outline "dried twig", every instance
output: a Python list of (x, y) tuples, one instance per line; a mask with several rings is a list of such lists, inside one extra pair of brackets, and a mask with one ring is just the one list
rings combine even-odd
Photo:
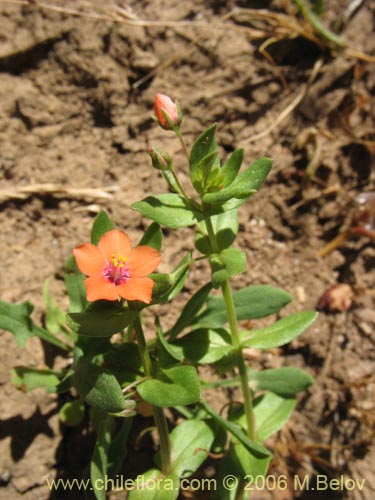
[(47, 183), (49, 184), (34, 184), (25, 186), (21, 186), (5, 190), (0, 190), (0, 204), (12, 200), (24, 200), (33, 196), (52, 196), (58, 198), (81, 199), (105, 199), (109, 200), (113, 198), (113, 193), (118, 190), (117, 186), (112, 186), (97, 188), (75, 188), (63, 187), (57, 184)]
[(266, 136), (279, 126), (281, 122), (285, 120), (301, 102), (306, 95), (311, 85), (315, 79), (319, 72), (323, 64), (323, 60), (320, 59), (316, 61), (308, 81), (305, 87), (302, 91), (298, 93), (291, 103), (286, 107), (272, 123), (271, 125), (261, 132), (250, 137), (246, 138), (247, 141), (254, 142)]

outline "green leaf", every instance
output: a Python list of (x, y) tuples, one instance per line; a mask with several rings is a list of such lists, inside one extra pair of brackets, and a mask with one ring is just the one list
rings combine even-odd
[(111, 430), (113, 422), (113, 419), (107, 415), (103, 417), (99, 424), (98, 434), (92, 459), (90, 465), (90, 478), (94, 493), (97, 500), (106, 500), (107, 496), (106, 488), (102, 486), (106, 484), (107, 474), (107, 454), (111, 439)]
[(68, 345), (63, 342), (57, 337), (53, 334), (43, 328), (36, 326), (33, 322), (32, 327), (32, 331), (34, 335), (49, 343), (66, 351), (70, 351), (72, 348)]
[(110, 350), (109, 350), (103, 354), (103, 367), (115, 376), (121, 387), (124, 387), (135, 381), (141, 374), (141, 362), (137, 345), (133, 343), (128, 342), (120, 344), (111, 344)]
[(75, 401), (70, 401), (64, 404), (60, 410), (59, 415), (61, 422), (68, 426), (74, 427), (79, 425), (82, 421), (84, 417), (85, 411), (84, 403), (80, 400), (73, 400)]
[[(233, 297), (238, 320), (255, 319), (264, 317), (280, 311), (282, 307), (289, 303), (292, 298), (290, 294), (281, 289), (268, 285), (254, 285), (244, 288), (234, 293)], [(205, 326), (213, 328), (221, 327), (227, 320), (225, 305), (223, 298), (214, 296), (209, 296), (207, 308), (197, 319), (197, 323), (201, 326)]]
[(322, 0), (311, 0), (312, 8), (315, 13), (316, 14), (320, 16), (321, 15), (324, 13), (324, 1)]
[(99, 243), (100, 238), (107, 232), (114, 229), (114, 225), (108, 215), (105, 211), (101, 211), (96, 217), (93, 224), (91, 234), (91, 243), (95, 245)]
[(46, 308), (45, 321), (47, 330), (53, 334), (57, 334), (65, 327), (66, 321), (66, 316), (64, 312), (59, 308), (57, 304), (53, 299), (49, 291), (50, 279), (46, 279), (44, 283), (43, 289), (43, 293), (44, 301)]
[(267, 473), (272, 456), (269, 456), (261, 459), (255, 456), (251, 453), (240, 443), (233, 444), (232, 453), (236, 458), (239, 464), (241, 469), (239, 473), (240, 477), (248, 477), (250, 480), (250, 475), (254, 478), (262, 476), (264, 477)]
[(257, 426), (256, 430), (257, 438), (261, 441), (265, 440), (271, 435), (281, 429), (288, 420), (296, 405), (296, 398), (283, 398), (275, 394), (269, 392), (257, 398), (254, 402), (254, 413)]
[(16, 343), (18, 347), (24, 347), (26, 340), (34, 335), (32, 328), (32, 321), (30, 317), (34, 307), (29, 301), (18, 304), (11, 304), (1, 301), (0, 302), (0, 328), (10, 332), (14, 335)]
[(86, 289), (84, 283), (85, 276), (79, 270), (73, 255), (71, 255), (67, 260), (64, 267), (64, 279), (66, 286), (70, 302), (69, 312), (80, 312), (84, 310), (88, 303), (86, 299)]
[(205, 217), (202, 213), (192, 209), (186, 200), (182, 196), (172, 193), (150, 196), (141, 201), (134, 203), (131, 207), (143, 215), (156, 222), (166, 227), (174, 229), (194, 225)]
[(193, 145), (191, 150), (190, 157), (190, 162), (191, 168), (200, 162), (200, 160), (209, 154), (217, 150), (217, 146), (215, 138), (216, 126), (218, 125), (213, 124), (200, 135)]
[(220, 170), (220, 173), (222, 177), (222, 187), (225, 188), (232, 184), (236, 178), (242, 164), (244, 155), (244, 149), (236, 149), (232, 154)]
[[(216, 238), (219, 250), (221, 251), (231, 246), (231, 244), (235, 241), (238, 231), (238, 215), (237, 210), (232, 210), (211, 217), (211, 221)], [(200, 252), (204, 254), (210, 254), (214, 253), (209, 239), (205, 221), (201, 221), (198, 225), (196, 230), (195, 245)]]
[(162, 244), (162, 231), (159, 224), (153, 222), (147, 229), (139, 243), (138, 246), (146, 245), (151, 247), (159, 251), (160, 251)]
[[(179, 361), (183, 361), (184, 357), (183, 353), (175, 346), (169, 343), (168, 342), (165, 337), (161, 328), (160, 324), (158, 325), (157, 326), (157, 333), (158, 339), (163, 349), (175, 360)], [(160, 358), (159, 361), (160, 363)]]
[(208, 295), (212, 288), (211, 282), (209, 283), (199, 289), (189, 300), (184, 307), (176, 323), (168, 333), (171, 340), (172, 340), (185, 328), (189, 326), (193, 323), (196, 316), (199, 312), (203, 306), (206, 301)]
[(121, 388), (115, 376), (103, 368), (89, 361), (91, 360), (81, 358), (77, 365), (74, 377), (74, 385), (81, 396), (88, 404), (102, 411), (115, 414), (123, 411), (126, 407)]
[(72, 313), (68, 314), (68, 322), (70, 327), (78, 334), (93, 337), (108, 337), (121, 331), (130, 324), (137, 314), (137, 311), (123, 309), (116, 304), (97, 301), (88, 312), (78, 313)]
[(190, 174), (193, 185), (198, 193), (204, 193), (206, 189), (208, 178), (212, 168), (218, 156), (218, 151), (214, 151), (204, 157), (190, 169)]
[(317, 312), (313, 311), (306, 311), (304, 312), (296, 313), (281, 319), (270, 326), (251, 332), (251, 337), (241, 343), (243, 346), (256, 348), (265, 349), (281, 346), (289, 342), (299, 335), (308, 328), (317, 317)]
[[(213, 500), (235, 500), (239, 498), (243, 491), (243, 483), (239, 479), (245, 475), (233, 451), (233, 444), (232, 447), (219, 462), (217, 467), (216, 482), (217, 487), (215, 489), (212, 496)], [(231, 482), (231, 478), (233, 478), (233, 482)], [(229, 483), (228, 480), (228, 475), (229, 477)]]
[(70, 369), (65, 375), (63, 379), (59, 383), (56, 387), (56, 392), (58, 393), (62, 393), (70, 391), (71, 387), (72, 387), (73, 381), (74, 370)]
[(188, 420), (174, 428), (170, 435), (172, 450), (172, 470), (178, 477), (182, 478), (191, 476), (202, 464), (207, 457), (209, 451), (214, 440), (215, 435), (211, 426), (201, 420)]
[(313, 384), (314, 380), (309, 374), (299, 368), (289, 367), (281, 367), (281, 368), (261, 370), (262, 371), (248, 370), (250, 383), (255, 391), (260, 391), (267, 390), (284, 397), (290, 397), (300, 392), (304, 391)]
[(29, 391), (38, 388), (42, 388), (49, 392), (56, 392), (56, 388), (60, 381), (59, 377), (55, 371), (48, 369), (39, 369), (22, 366), (17, 366), (11, 370), (11, 380), (15, 387), (24, 391)]
[(58, 338), (43, 328), (36, 326), (33, 322), (30, 317), (34, 307), (29, 301), (18, 304), (9, 304), (0, 300), (0, 328), (10, 332), (14, 335), (16, 343), (19, 347), (23, 347), (27, 339), (34, 336), (37, 336), (46, 341), (66, 351), (70, 350), (70, 347), (64, 343)]
[(173, 343), (173, 347), (180, 355), (182, 359), (186, 359), (194, 363), (205, 364), (215, 363), (217, 361), (221, 359), (232, 350), (231, 337), (229, 333), (223, 329), (214, 330), (203, 328), (194, 331), (177, 340)]
[(205, 203), (214, 204), (222, 204), (234, 198), (241, 199), (246, 199), (257, 191), (261, 187), (271, 168), (272, 164), (272, 160), (268, 158), (263, 158), (256, 161), (241, 174), (227, 187), (219, 191), (203, 195), (202, 199)]
[(261, 445), (254, 441), (250, 440), (246, 434), (242, 431), (241, 427), (237, 424), (225, 419), (218, 414), (206, 401), (202, 400), (201, 404), (210, 416), (220, 425), (229, 432), (243, 444), (247, 450), (253, 454), (258, 458), (263, 458), (268, 457), (272, 454), (268, 450)]
[(183, 287), (186, 279), (188, 275), (190, 266), (192, 262), (191, 257), (191, 252), (189, 252), (179, 263), (171, 273), (167, 275), (154, 274), (148, 275), (155, 281), (155, 291), (153, 291), (152, 304), (170, 302), (180, 291)]
[(143, 399), (153, 405), (160, 407), (166, 407), (193, 404), (200, 400), (200, 381), (196, 369), (192, 366), (176, 366), (168, 369), (158, 371), (156, 377), (141, 383), (137, 386), (137, 391)]
[(154, 468), (137, 477), (134, 481), (134, 489), (131, 489), (128, 499), (131, 500), (176, 500), (179, 495), (179, 477), (173, 472), (165, 476), (159, 469)]
[(232, 247), (224, 250), (219, 254), (212, 254), (210, 257), (210, 262), (212, 273), (212, 284), (214, 288), (219, 288), (222, 283), (246, 270), (247, 263), (245, 254), (241, 251)]
[(109, 477), (114, 477), (120, 470), (122, 465), (128, 454), (128, 439), (132, 426), (133, 420), (130, 416), (129, 418), (124, 418), (120, 429), (117, 433), (112, 439), (108, 450), (107, 459), (108, 465), (107, 469)]

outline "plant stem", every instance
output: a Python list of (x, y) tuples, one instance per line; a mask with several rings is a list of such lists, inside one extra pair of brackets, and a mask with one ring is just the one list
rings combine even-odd
[[(221, 287), (231, 333), (232, 343), (234, 350), (234, 357), (236, 365), (238, 369), (244, 401), (244, 405), (247, 424), (248, 435), (250, 439), (255, 440), (255, 421), (253, 409), (253, 404), (245, 362), (241, 346), (236, 312), (234, 304), (233, 297), (228, 279), (222, 283)], [(219, 249), (210, 217), (205, 221), (209, 238), (211, 243), (212, 249), (219, 254)]]
[[(162, 408), (153, 405), (153, 413), (156, 426), (159, 434), (161, 458), (162, 470), (163, 474), (168, 475), (171, 469), (171, 449), (169, 437), (169, 432), (166, 419)], [(139, 352), (146, 377), (153, 377), (153, 368), (149, 352), (145, 338), (141, 322), (139, 316), (133, 320), (134, 329), (136, 333)]]
[(229, 283), (230, 282), (226, 281), (222, 285), (222, 291), (228, 317), (232, 339), (232, 344), (234, 348), (234, 355), (239, 374), (244, 400), (244, 404), (249, 438), (254, 440), (255, 436), (255, 422), (253, 410), (252, 397), (250, 390), (246, 366), (240, 342), (236, 313), (232, 294)]
[(189, 196), (188, 196), (178, 178), (174, 170), (170, 170), (171, 173), (175, 182), (176, 182), (177, 187), (180, 191), (181, 194), (185, 199), (190, 200)]
[(175, 130), (175, 132), (177, 136), (178, 137), (184, 153), (187, 160), (188, 164), (190, 164), (190, 156), (187, 147), (180, 130)]

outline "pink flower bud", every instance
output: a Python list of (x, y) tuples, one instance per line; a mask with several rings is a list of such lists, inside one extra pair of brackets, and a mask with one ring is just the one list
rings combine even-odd
[[(176, 126), (180, 125), (181, 121), (181, 117), (178, 108), (177, 104), (168, 96), (160, 93), (155, 95), (154, 102), (154, 112), (158, 122), (164, 129), (171, 129), (172, 125)], [(169, 120), (167, 120), (165, 114), (168, 116)]]

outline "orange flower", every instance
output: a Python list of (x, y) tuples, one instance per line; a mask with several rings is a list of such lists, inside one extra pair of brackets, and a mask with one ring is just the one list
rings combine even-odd
[(97, 247), (89, 242), (79, 246), (73, 251), (78, 267), (82, 273), (88, 276), (85, 281), (88, 302), (102, 299), (114, 301), (121, 297), (129, 301), (136, 300), (146, 303), (150, 303), (154, 281), (146, 276), (154, 271), (161, 261), (160, 252), (148, 246), (139, 246), (133, 249), (129, 236), (124, 232), (113, 229), (104, 234), (100, 239)]

